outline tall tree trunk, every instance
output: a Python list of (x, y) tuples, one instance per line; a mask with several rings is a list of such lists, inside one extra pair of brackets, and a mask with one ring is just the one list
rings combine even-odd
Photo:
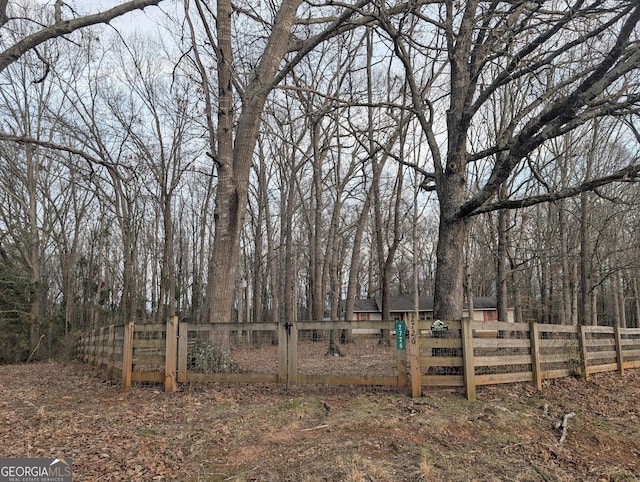
[[(440, 213), (434, 297), (434, 318), (445, 320), (461, 320), (463, 312), (464, 250), (467, 233), (467, 221), (456, 212), (464, 204), (467, 185), (466, 173), (467, 165), (467, 133), (470, 126), (470, 118), (466, 118), (465, 107), (468, 100), (463, 93), (469, 93), (472, 85), (469, 60), (472, 44), (471, 30), (478, 1), (471, 0), (466, 3), (465, 11), (461, 20), (460, 31), (465, 33), (454, 40), (453, 23), (454, 12), (451, 3), (446, 4), (448, 31), (447, 41), (449, 60), (451, 66), (450, 85), (451, 91), (460, 94), (451, 96), (446, 118), (447, 126), (447, 150), (446, 167), (436, 162), (437, 193), (440, 206)], [(436, 150), (432, 146), (432, 154)]]
[(516, 269), (515, 262), (511, 256), (510, 258), (510, 264), (514, 297), (513, 301), (514, 303), (514, 322), (521, 323), (525, 322), (523, 314), (523, 300), (522, 291), (524, 283), (521, 280), (523, 276), (521, 269)]
[(233, 80), (232, 20), (233, 8), (230, 0), (218, 0), (217, 5), (217, 35), (218, 111), (216, 162), (218, 177), (214, 216), (215, 234), (209, 272), (207, 305), (209, 322), (223, 322), (231, 319), (235, 280), (239, 257), (241, 233), (247, 201), (248, 183), (252, 159), (265, 102), (280, 64), (289, 47), (290, 34), (300, 0), (283, 0), (275, 17), (267, 45), (254, 74), (242, 96), (242, 110), (236, 122), (234, 117)]
[(467, 310), (469, 320), (474, 320), (475, 311), (474, 302), (474, 298), (473, 277), (470, 268), (470, 256), (468, 253), (465, 257), (466, 260), (465, 265), (465, 274), (464, 293), (466, 298), (467, 304)]
[(640, 291), (638, 281), (638, 277), (634, 275), (633, 282), (634, 304), (635, 323), (634, 324), (635, 328), (640, 327)]
[(161, 314), (159, 322), (164, 323), (171, 317), (177, 315), (176, 302), (176, 272), (174, 252), (173, 219), (171, 201), (171, 195), (165, 194), (162, 200), (163, 230), (164, 232), (163, 255), (161, 273), (161, 282), (160, 301), (161, 305), (159, 311)]
[[(596, 323), (592, 318), (592, 298), (591, 293), (594, 289), (593, 282), (592, 253), (592, 218), (591, 213), (592, 209), (591, 196), (589, 192), (585, 191), (580, 194), (580, 227), (579, 231), (580, 239), (580, 296), (581, 306), (579, 323), (583, 325), (590, 325)], [(584, 179), (589, 181), (592, 177), (593, 166), (596, 160), (600, 135), (600, 121), (595, 121), (593, 126), (591, 140), (586, 157), (586, 162)]]
[(591, 323), (594, 327), (598, 325), (598, 320), (597, 297), (597, 291), (598, 290), (594, 289), (591, 292), (591, 304), (590, 302), (591, 308)]
[[(290, 177), (288, 185), (288, 191), (285, 198), (284, 192), (282, 196), (284, 198), (281, 204), (285, 207), (283, 216), (281, 218), (281, 229), (282, 243), (284, 247), (282, 255), (279, 259), (281, 268), (279, 271), (284, 275), (280, 277), (282, 286), (283, 298), (283, 307), (282, 320), (288, 322), (296, 321), (296, 309), (297, 305), (295, 297), (295, 288), (297, 281), (297, 271), (294, 247), (293, 230), (293, 221), (294, 205), (296, 198), (295, 181)], [(291, 175), (293, 178), (293, 171)]]
[(434, 318), (444, 320), (462, 320), (464, 257), (460, 255), (464, 250), (464, 242), (466, 234), (466, 222), (462, 219), (443, 217), (440, 221), (437, 252), (438, 262), (436, 268), (434, 295)]
[(508, 287), (507, 283), (509, 274), (507, 265), (508, 261), (507, 257), (508, 243), (508, 228), (509, 213), (505, 210), (498, 210), (498, 233), (497, 260), (496, 298), (497, 296), (497, 319), (504, 322), (508, 321)]
[[(312, 235), (311, 242), (311, 272), (310, 283), (311, 305), (311, 319), (319, 321), (324, 318), (325, 310), (325, 270), (323, 266), (327, 257), (331, 255), (325, 252), (328, 245), (324, 243), (323, 234), (323, 212), (324, 208), (322, 182), (323, 176), (323, 156), (320, 151), (319, 140), (319, 121), (312, 113), (311, 140), (313, 148), (313, 186), (312, 190), (313, 206), (313, 225), (310, 231)], [(331, 243), (331, 239), (327, 238), (327, 243)], [(317, 335), (314, 330), (314, 341)]]
[(437, 260), (434, 294), (434, 318), (444, 320), (460, 320), (462, 316), (463, 301), (464, 249), (467, 233), (467, 227), (466, 220), (456, 215), (457, 207), (463, 204), (466, 186), (464, 171), (466, 167), (464, 146), (459, 146), (457, 154), (452, 153), (448, 162), (446, 178), (443, 178), (438, 190), (438, 196), (440, 203), (440, 215), (438, 239), (436, 254)]
[(617, 323), (620, 328), (627, 328), (626, 313), (626, 302), (624, 290), (624, 286), (622, 278), (622, 272), (620, 272), (615, 274), (615, 279), (614, 288), (616, 293), (617, 293), (616, 297), (618, 301), (617, 314)]
[(358, 273), (360, 268), (361, 250), (363, 234), (369, 215), (369, 211), (371, 203), (372, 193), (372, 187), (370, 187), (367, 193), (358, 221), (353, 239), (351, 258), (345, 304), (345, 320), (354, 320), (354, 305), (358, 281)]
[(591, 304), (592, 298), (590, 294), (593, 289), (592, 282), (590, 226), (591, 223), (589, 193), (583, 192), (580, 197), (580, 292), (581, 308), (580, 313), (581, 317), (580, 324), (585, 325), (590, 325), (594, 323), (591, 317), (592, 309)]
[(29, 275), (31, 287), (31, 293), (29, 315), (29, 344), (32, 354), (40, 342), (43, 295), (42, 278), (42, 263), (39, 228), (38, 223), (38, 204), (37, 185), (40, 167), (39, 155), (36, 148), (32, 146), (25, 146), (27, 169), (28, 209), (29, 226), (28, 237), (27, 264), (30, 270)]

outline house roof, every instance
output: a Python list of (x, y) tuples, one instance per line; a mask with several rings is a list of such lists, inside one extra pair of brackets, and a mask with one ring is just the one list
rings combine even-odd
[[(389, 298), (390, 312), (399, 312), (406, 313), (414, 310), (414, 299), (412, 295), (407, 296), (393, 296)], [(354, 300), (354, 312), (373, 312), (378, 313), (382, 312), (382, 297), (375, 297), (377, 298), (357, 299)], [(497, 305), (495, 297), (474, 297), (474, 309), (496, 309)], [(419, 299), (419, 311), (433, 311), (433, 304), (434, 306), (433, 296), (421, 296)]]

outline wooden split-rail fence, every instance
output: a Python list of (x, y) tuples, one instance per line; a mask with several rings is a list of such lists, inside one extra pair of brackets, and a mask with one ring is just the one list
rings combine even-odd
[(104, 327), (79, 335), (76, 348), (77, 358), (99, 369), (110, 379), (119, 379), (124, 390), (134, 382), (163, 383), (166, 391), (176, 391), (179, 383), (204, 382), (375, 385), (397, 387), (419, 397), (425, 389), (436, 387), (463, 387), (468, 399), (475, 399), (477, 386), (528, 381), (541, 390), (545, 379), (573, 376), (588, 377), (596, 372), (617, 371), (622, 375), (625, 370), (640, 367), (640, 329), (597, 326), (574, 326), (525, 323), (485, 322), (467, 320), (446, 322), (436, 327), (431, 320), (419, 320), (411, 317), (406, 322), (388, 321), (307, 321), (291, 323), (231, 323), (197, 324), (170, 319), (167, 323), (132, 323)]

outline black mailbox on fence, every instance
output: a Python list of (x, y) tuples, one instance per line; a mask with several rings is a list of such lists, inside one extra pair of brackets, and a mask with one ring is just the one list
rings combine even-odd
[(448, 332), (448, 325), (442, 321), (440, 320), (436, 320), (431, 326), (431, 333), (432, 337), (445, 337)]
[[(448, 325), (441, 320), (437, 320), (432, 323), (430, 330), (431, 337), (436, 338), (444, 338), (448, 337), (449, 333)], [(432, 348), (432, 356), (441, 357), (448, 355), (448, 348)]]

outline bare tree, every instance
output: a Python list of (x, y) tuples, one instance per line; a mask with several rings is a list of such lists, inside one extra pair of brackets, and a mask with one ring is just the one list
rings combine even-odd
[[(444, 38), (440, 51), (435, 47), (422, 47), (427, 42), (402, 34), (403, 15), (395, 17), (380, 7), (380, 23), (392, 40), (396, 54), (404, 65), (412, 96), (414, 110), (429, 141), (434, 164), (427, 177), (427, 188), (436, 191), (440, 205), (440, 218), (434, 316), (445, 319), (458, 319), (462, 316), (463, 250), (468, 217), (500, 208), (512, 209), (574, 195), (610, 182), (637, 177), (640, 169), (636, 163), (616, 168), (605, 176), (588, 180), (558, 191), (543, 193), (525, 198), (494, 199), (500, 187), (527, 158), (550, 139), (560, 136), (594, 118), (624, 112), (638, 105), (637, 72), (640, 62), (637, 34), (637, 25), (640, 18), (640, 6), (636, 1), (587, 3), (578, 0), (570, 5), (524, 2), (487, 4), (476, 0), (463, 2), (446, 1), (435, 5), (418, 6), (415, 13), (425, 25), (427, 38), (434, 42)], [(470, 135), (483, 129), (473, 121), (488, 101), (514, 82), (525, 81), (534, 86), (533, 96), (514, 106), (513, 121), (503, 136), (496, 138), (486, 137), (486, 145), (469, 150)], [(448, 83), (435, 89), (418, 81), (420, 65), (447, 64), (450, 73)], [(486, 162), (491, 168), (478, 189), (468, 193), (469, 166)], [(439, 113), (446, 114), (446, 146), (441, 146), (437, 136)], [(417, 59), (409, 53), (408, 44), (413, 44), (424, 54)], [(566, 64), (562, 73), (549, 69), (549, 65)]]
[[(0, 35), (2, 51), (0, 53), (0, 73), (27, 52), (38, 47), (48, 41), (62, 37), (77, 30), (94, 25), (108, 23), (114, 19), (135, 10), (159, 4), (161, 0), (132, 0), (121, 3), (106, 11), (64, 19), (63, 15), (66, 5), (62, 0), (55, 1), (51, 18), (48, 24), (32, 18), (32, 13), (39, 11), (42, 7), (28, 4), (23, 7), (23, 11), (13, 11), (19, 7), (6, 0), (1, 0), (0, 5), (0, 31), (14, 27), (12, 23), (21, 22), (26, 19), (35, 20), (34, 24), (42, 26), (37, 30), (26, 32), (19, 38), (9, 37), (4, 34)], [(50, 68), (49, 61), (43, 56), (41, 59), (46, 69)], [(69, 9), (70, 13), (75, 13), (73, 9)]]
[[(305, 55), (323, 41), (338, 32), (352, 18), (359, 17), (358, 8), (368, 2), (335, 8), (336, 15), (330, 18), (322, 17), (316, 23), (309, 20), (314, 14), (312, 5), (305, 5), (307, 19), (299, 20), (295, 16), (302, 3), (298, 0), (286, 0), (273, 10), (265, 9), (257, 27), (265, 41), (259, 44), (253, 41), (254, 53), (252, 59), (242, 59), (252, 67), (243, 80), (237, 73), (241, 72), (235, 52), (232, 21), (234, 10), (231, 0), (218, 1), (216, 12), (210, 11), (207, 3), (197, 0), (193, 4), (195, 11), (190, 17), (191, 33), (195, 31), (193, 19), (196, 15), (214, 52), (217, 91), (217, 120), (209, 115), (210, 153), (216, 165), (218, 179), (214, 212), (215, 233), (208, 285), (208, 316), (210, 321), (224, 321), (230, 318), (233, 287), (239, 255), (239, 240), (245, 213), (249, 175), (261, 120), (266, 100), (270, 93)], [(196, 41), (196, 36), (192, 33), (192, 48), (202, 81), (203, 89), (212, 98), (212, 81), (201, 57), (202, 45)], [(307, 38), (301, 42), (294, 42), (297, 21)], [(322, 28), (312, 35), (304, 30), (305, 25)], [(186, 1), (185, 10), (190, 13), (190, 4)], [(242, 107), (236, 111), (237, 99)]]

